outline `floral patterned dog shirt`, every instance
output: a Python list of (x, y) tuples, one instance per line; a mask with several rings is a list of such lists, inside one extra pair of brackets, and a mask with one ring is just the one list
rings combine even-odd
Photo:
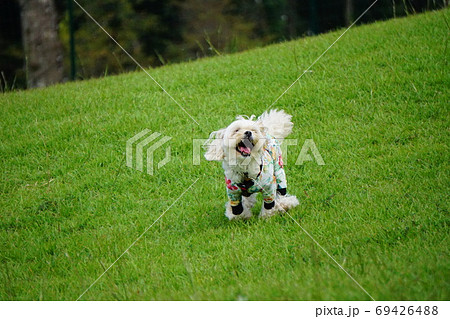
[(271, 209), (274, 205), (277, 191), (282, 195), (286, 195), (286, 191), (287, 185), (285, 172), (283, 168), (282, 154), (279, 142), (273, 137), (267, 134), (263, 152), (262, 160), (259, 173), (255, 180), (248, 178), (244, 178), (244, 180), (239, 183), (232, 183), (230, 179), (226, 176), (225, 177), (228, 197), (233, 210), (233, 214), (238, 215), (242, 212), (242, 196), (247, 197), (254, 193), (261, 192), (263, 196), (264, 206), (267, 209)]

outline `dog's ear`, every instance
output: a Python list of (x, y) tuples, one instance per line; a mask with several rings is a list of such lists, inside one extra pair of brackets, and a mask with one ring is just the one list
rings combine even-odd
[(209, 161), (221, 161), (224, 159), (225, 155), (223, 149), (223, 139), (225, 131), (225, 129), (221, 129), (219, 130), (211, 133), (207, 142), (205, 142), (204, 147), (206, 148), (205, 159)]

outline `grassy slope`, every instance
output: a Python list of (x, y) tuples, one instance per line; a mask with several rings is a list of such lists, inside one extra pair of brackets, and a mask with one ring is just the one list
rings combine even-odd
[[(0, 96), (1, 135), (0, 230), (0, 300), (23, 299), (74, 300), (199, 176), (198, 183), (178, 201), (154, 227), (84, 295), (83, 299), (300, 299), (365, 300), (369, 298), (302, 231), (288, 216), (278, 216), (266, 221), (255, 220), (230, 224), (223, 215), (225, 194), (220, 164), (202, 161), (200, 166), (192, 166), (192, 138), (206, 138), (209, 132), (227, 125), (236, 114), (260, 114), (341, 32), (335, 32), (238, 54), (161, 68), (150, 71), (201, 124), (196, 126), (143, 72)], [(376, 300), (449, 299), (449, 131), (449, 85), (446, 10), (351, 29), (276, 105), (294, 115), (295, 129), (291, 137), (301, 141), (313, 137), (326, 163), (323, 167), (309, 161), (302, 166), (293, 165), (300, 148), (291, 148), (287, 171), (290, 191), (300, 197), (302, 204), (291, 213), (360, 283)], [(125, 141), (145, 128), (171, 136), (172, 161), (151, 177), (125, 166)]]

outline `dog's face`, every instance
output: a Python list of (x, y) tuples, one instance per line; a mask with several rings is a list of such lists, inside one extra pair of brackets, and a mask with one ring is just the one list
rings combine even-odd
[(234, 160), (240, 161), (253, 155), (260, 152), (262, 148), (261, 143), (264, 139), (264, 129), (260, 121), (254, 121), (250, 119), (238, 118), (239, 119), (230, 124), (227, 128), (216, 131), (211, 134), (211, 138), (215, 138), (209, 145), (205, 157), (208, 160), (214, 160), (219, 161), (226, 160), (231, 163)]
[(244, 119), (240, 119), (235, 121), (227, 127), (224, 134), (223, 143), (225, 155), (227, 157), (231, 157), (234, 155), (244, 158), (250, 156), (253, 150), (257, 151), (256, 147), (263, 136), (260, 125), (256, 122), (249, 120)]

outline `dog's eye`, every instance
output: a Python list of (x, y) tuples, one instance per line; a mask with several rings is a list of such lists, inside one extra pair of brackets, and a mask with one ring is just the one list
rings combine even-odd
[(236, 129), (235, 132), (236, 133), (240, 130), (238, 129)]

